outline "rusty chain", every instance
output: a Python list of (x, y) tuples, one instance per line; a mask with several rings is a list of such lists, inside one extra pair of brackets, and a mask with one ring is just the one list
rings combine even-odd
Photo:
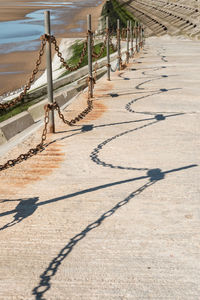
[(92, 56), (97, 59), (101, 57), (103, 53), (106, 46), (106, 42), (108, 37), (108, 32), (107, 32), (104, 40), (102, 45), (100, 49), (100, 52), (98, 54), (94, 52), (94, 38), (92, 41)]
[(9, 168), (14, 166), (19, 163), (28, 159), (35, 155), (44, 150), (46, 138), (47, 138), (47, 126), (49, 122), (49, 114), (50, 110), (57, 110), (60, 118), (64, 123), (70, 126), (71, 126), (75, 125), (78, 121), (82, 120), (93, 108), (93, 101), (88, 99), (87, 102), (87, 106), (82, 112), (78, 114), (78, 116), (73, 119), (69, 121), (65, 119), (63, 114), (62, 114), (59, 106), (57, 102), (52, 103), (54, 104), (49, 104), (45, 105), (44, 109), (45, 109), (44, 123), (44, 127), (42, 132), (41, 141), (35, 148), (31, 148), (28, 152), (21, 154), (15, 159), (9, 160), (4, 164), (0, 166), (0, 171), (2, 171)]
[[(88, 90), (88, 99), (92, 98), (91, 91), (92, 90), (94, 89), (94, 85), (96, 82), (94, 77), (90, 76), (88, 76), (86, 82), (87, 80)], [(92, 84), (92, 89), (91, 87)]]
[(66, 124), (70, 126), (73, 126), (74, 125), (85, 117), (93, 108), (93, 100), (89, 100), (88, 98), (87, 103), (87, 107), (73, 119), (69, 120), (71, 121), (66, 120), (64, 116), (61, 112), (59, 105), (55, 101), (53, 105), (54, 109), (58, 111), (58, 114), (61, 120)]
[(124, 41), (126, 41), (126, 38), (127, 28), (123, 28), (121, 34), (121, 39)]
[(53, 36), (51, 36), (51, 41), (53, 44), (58, 57), (59, 57), (60, 61), (66, 69), (70, 71), (74, 71), (78, 69), (79, 68), (80, 68), (81, 63), (82, 63), (87, 51), (87, 43), (88, 43), (87, 39), (85, 40), (82, 52), (80, 56), (80, 58), (78, 62), (75, 66), (71, 66), (67, 64), (67, 63), (63, 57), (61, 51), (60, 53), (60, 49), (57, 43), (57, 41), (55, 37)]
[(45, 105), (45, 110), (44, 123), (44, 127), (42, 132), (41, 141), (35, 148), (32, 148), (27, 152), (19, 155), (16, 159), (8, 160), (5, 164), (1, 165), (0, 166), (0, 171), (7, 169), (16, 165), (16, 164), (26, 160), (31, 157), (44, 150), (44, 143), (46, 139), (47, 133), (47, 126), (49, 122), (49, 111), (51, 110), (51, 106), (48, 104), (49, 105)]
[(112, 41), (113, 37), (111, 35), (110, 37), (110, 42), (109, 40), (110, 46), (113, 52), (117, 51), (117, 42), (115, 46)]
[(94, 75), (93, 80), (94, 78), (94, 83), (96, 83), (97, 78), (97, 74), (98, 66), (99, 68), (97, 61), (94, 66)]
[[(121, 31), (118, 27), (117, 29), (117, 49), (119, 48), (121, 33)], [(117, 57), (117, 58), (119, 61), (119, 68), (121, 71), (122, 67), (122, 61), (121, 54), (121, 50), (120, 48), (120, 53)]]
[(36, 65), (27, 84), (25, 85), (24, 89), (17, 98), (14, 99), (8, 102), (4, 103), (0, 103), (0, 110), (5, 110), (11, 107), (12, 107), (23, 100), (24, 96), (28, 93), (27, 92), (30, 88), (32, 83), (34, 82), (36, 74), (38, 73), (40, 64), (41, 64), (41, 60), (44, 53), (44, 48), (46, 44), (46, 39), (43, 38), (43, 35), (41, 38), (41, 47), (40, 47), (38, 59), (36, 61)]
[(126, 58), (125, 62), (128, 63), (130, 56), (130, 55), (129, 51), (126, 51)]
[(137, 27), (135, 25), (134, 30), (134, 37), (137, 38)]
[[(41, 141), (35, 148), (31, 148), (28, 152), (21, 154), (15, 159), (9, 160), (4, 164), (0, 166), (0, 171), (7, 169), (16, 165), (16, 164), (28, 159), (29, 158), (44, 150), (47, 133), (47, 126), (49, 122), (49, 114), (50, 110), (57, 110), (59, 117), (63, 122), (69, 126), (73, 126), (79, 121), (83, 119), (93, 108), (93, 100), (90, 99), (90, 95), (88, 93), (87, 107), (80, 113), (74, 118), (69, 121), (65, 119), (57, 102), (50, 104), (45, 105), (44, 127), (42, 132)], [(35, 79), (36, 74), (38, 73), (41, 62), (42, 57), (44, 53), (44, 48), (48, 40), (51, 39), (51, 42), (54, 44), (55, 50), (61, 62), (66, 69), (70, 71), (74, 71), (79, 68), (87, 51), (87, 38), (84, 44), (83, 48), (78, 64), (75, 66), (69, 66), (65, 61), (60, 50), (55, 37), (51, 36), (44, 34), (46, 35), (41, 36), (41, 45), (38, 58), (36, 62), (36, 66), (32, 72), (31, 76), (28, 82), (25, 86), (24, 89), (17, 98), (7, 103), (0, 103), (0, 110), (4, 110), (9, 108), (13, 106), (22, 101), (22, 100), (27, 93)], [(101, 47), (99, 54), (92, 52), (93, 57), (98, 58), (102, 55), (105, 48), (108, 36), (108, 32)], [(94, 84), (96, 81), (98, 63), (96, 63), (94, 72), (95, 72), (94, 78), (87, 77), (88, 86), (90, 88), (90, 84)], [(112, 39), (110, 36), (110, 43), (113, 51), (116, 51), (116, 47), (112, 44)], [(117, 32), (117, 46), (118, 44), (118, 38), (120, 35), (120, 29)], [(120, 61), (120, 65), (122, 68), (122, 64), (121, 53), (119, 57)], [(122, 29), (122, 36), (123, 36), (127, 29)], [(143, 44), (141, 41), (141, 47)], [(88, 92), (90, 89), (88, 88)]]

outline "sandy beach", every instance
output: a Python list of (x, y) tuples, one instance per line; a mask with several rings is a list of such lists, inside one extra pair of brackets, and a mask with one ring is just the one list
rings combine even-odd
[[(33, 51), (17, 51), (10, 53), (0, 55), (0, 95), (19, 88), (26, 83), (35, 65), (38, 54), (38, 49)], [(104, 1), (99, 2), (95, 1), (86, 4), (82, 3), (82, 8), (73, 10), (69, 17), (69, 14), (65, 21), (65, 15), (61, 15), (61, 20), (62, 24), (56, 26), (57, 33), (56, 36), (59, 42), (63, 37), (84, 37), (86, 31), (86, 18), (87, 14), (92, 14), (92, 22), (93, 30), (97, 29), (98, 21), (98, 17), (100, 16), (102, 7)], [(39, 2), (33, 0), (28, 2), (28, 6), (26, 0), (22, 0), (16, 4), (16, 2), (8, 0), (7, 2), (0, 0), (0, 22), (10, 21), (22, 19), (29, 13), (42, 9), (49, 10), (51, 1), (47, 1)], [(44, 56), (43, 58), (38, 77), (44, 71), (46, 62)], [(57, 10), (56, 5), (50, 8)], [(77, 26), (81, 27), (77, 33)], [(37, 6), (37, 2), (41, 4)], [(60, 27), (62, 27), (62, 31), (61, 33)], [(80, 20), (85, 20), (85, 21), (80, 22)], [(64, 2), (65, 1), (60, 1), (59, 3)]]

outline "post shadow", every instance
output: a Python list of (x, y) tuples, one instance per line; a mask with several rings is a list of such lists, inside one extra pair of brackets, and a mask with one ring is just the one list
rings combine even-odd
[[(149, 187), (153, 185), (157, 182), (164, 179), (166, 174), (188, 169), (198, 165), (189, 165), (180, 168), (165, 171), (163, 172), (160, 168), (148, 170), (146, 175), (139, 178), (134, 178), (129, 180), (118, 182), (113, 183), (78, 192), (71, 195), (79, 195), (88, 192), (127, 182), (138, 180), (145, 178), (149, 180), (143, 185), (139, 188), (134, 191), (130, 194), (123, 200), (119, 202), (109, 210), (104, 213), (97, 219), (93, 222), (86, 226), (82, 231), (71, 238), (67, 243), (53, 259), (45, 270), (40, 276), (40, 281), (38, 285), (32, 289), (32, 293), (37, 300), (44, 299), (44, 295), (51, 287), (51, 280), (56, 274), (59, 268), (62, 263), (72, 251), (79, 242), (86, 237), (89, 232), (96, 229), (97, 227), (101, 226), (106, 219), (111, 217), (114, 213), (122, 207), (127, 204), (136, 196), (140, 194)], [(63, 200), (69, 197), (70, 195), (67, 195), (62, 197), (48, 200), (48, 203)], [(47, 203), (43, 202), (42, 206)]]
[[(0, 230), (3, 230), (13, 226), (21, 222), (25, 219), (32, 215), (38, 207), (37, 205), (37, 201), (40, 199), (38, 197), (35, 197), (26, 199), (28, 198), (16, 200), (13, 201), (19, 201), (19, 202), (14, 210), (8, 211), (9, 212), (0, 213), (0, 217), (6, 216), (7, 215), (14, 214), (13, 219), (13, 220), (2, 227), (1, 226)], [(1, 203), (10, 201), (12, 200), (3, 200), (5, 201), (1, 201)]]

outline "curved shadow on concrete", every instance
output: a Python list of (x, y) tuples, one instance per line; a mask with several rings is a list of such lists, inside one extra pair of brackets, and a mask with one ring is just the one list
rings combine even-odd
[(90, 156), (91, 160), (95, 163), (104, 167), (107, 167), (115, 169), (131, 170), (135, 170), (142, 171), (148, 170), (148, 168), (142, 167), (144, 168), (127, 167), (118, 165), (114, 165), (110, 163), (108, 163), (104, 161), (99, 158), (99, 155), (103, 148), (111, 142), (127, 134), (143, 129), (156, 124), (161, 121), (163, 121), (170, 117), (173, 117), (183, 115), (183, 114), (179, 113), (181, 114), (172, 114), (165, 116), (164, 116), (161, 114), (155, 115), (154, 118), (152, 118), (154, 121), (143, 125), (139, 127), (131, 129), (132, 130), (127, 130), (116, 135), (112, 137), (107, 139), (98, 145), (92, 152)]
[(8, 211), (9, 212), (0, 213), (0, 217), (3, 217), (9, 215), (14, 214), (13, 219), (13, 220), (2, 227), (1, 226), (0, 230), (3, 230), (13, 226), (21, 222), (25, 219), (29, 217), (36, 211), (37, 207), (38, 207), (37, 202), (40, 199), (37, 197), (32, 197), (34, 198), (29, 198), (13, 200), (6, 200), (0, 201), (0, 203), (17, 201), (18, 202), (19, 202), (14, 210)]
[(106, 219), (111, 217), (114, 213), (127, 204), (136, 196), (140, 194), (149, 187), (159, 181), (164, 179), (166, 175), (172, 173), (188, 169), (198, 165), (190, 165), (179, 168), (170, 170), (163, 172), (160, 168), (154, 169), (149, 169), (146, 174), (146, 176), (142, 176), (137, 178), (128, 179), (123, 181), (115, 182), (96, 187), (78, 192), (70, 195), (66, 195), (62, 197), (51, 199), (47, 201), (42, 202), (37, 206), (62, 200), (90, 192), (96, 191), (96, 190), (109, 187), (115, 185), (127, 183), (133, 181), (144, 179), (149, 179), (146, 183), (131, 193), (123, 200), (119, 202), (109, 210), (104, 213), (97, 219), (93, 222), (88, 225), (80, 232), (73, 236), (59, 252), (52, 260), (49, 264), (45, 270), (40, 276), (40, 281), (38, 285), (32, 289), (32, 293), (37, 300), (41, 299), (45, 299), (44, 295), (51, 287), (51, 280), (56, 274), (59, 268), (62, 263), (68, 256), (72, 251), (77, 244), (86, 237), (88, 233), (100, 226), (101, 226)]
[(175, 88), (169, 89), (161, 88), (161, 89), (151, 94), (142, 96), (134, 99), (130, 101), (130, 102), (126, 104), (125, 109), (130, 112), (133, 113), (138, 113), (143, 114), (154, 115), (156, 114), (151, 112), (147, 112), (141, 111), (141, 112), (133, 110), (131, 107), (132, 105), (138, 101), (142, 100), (146, 98), (148, 98), (152, 96), (164, 93), (170, 91), (175, 90), (179, 90), (179, 88)]

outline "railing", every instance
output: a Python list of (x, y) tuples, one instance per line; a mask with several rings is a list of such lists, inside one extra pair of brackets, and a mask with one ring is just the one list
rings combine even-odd
[[(117, 67), (115, 71), (124, 69), (129, 62), (130, 58), (134, 57), (135, 53), (138, 53), (143, 46), (144, 42), (144, 29), (142, 25), (135, 23), (134, 28), (129, 20), (127, 23), (127, 28), (120, 29), (120, 23), (117, 19), (117, 32), (110, 32), (109, 25), (109, 18), (106, 19), (106, 29), (103, 44), (98, 54), (94, 50), (94, 35), (91, 29), (91, 15), (88, 15), (87, 20), (88, 28), (83, 49), (78, 62), (76, 65), (69, 65), (64, 59), (62, 53), (61, 53), (55, 36), (51, 35), (50, 24), (50, 13), (45, 11), (45, 34), (40, 37), (41, 41), (41, 45), (39, 51), (34, 70), (32, 72), (31, 76), (20, 95), (11, 101), (4, 103), (0, 103), (0, 112), (5, 112), (9, 109), (23, 102), (24, 98), (34, 81), (39, 69), (41, 63), (41, 59), (44, 54), (46, 46), (47, 70), (47, 75), (48, 97), (49, 103), (44, 108), (45, 112), (44, 119), (44, 127), (42, 132), (41, 141), (35, 148), (31, 148), (28, 152), (20, 155), (15, 159), (8, 160), (5, 164), (0, 165), (0, 171), (4, 170), (17, 164), (31, 157), (44, 150), (48, 128), (51, 133), (55, 132), (55, 125), (54, 112), (57, 111), (59, 117), (67, 126), (73, 126), (87, 115), (93, 108), (93, 99), (94, 85), (96, 81), (96, 77), (98, 65), (97, 61), (93, 71), (92, 66), (93, 58), (97, 59), (101, 57), (105, 49), (107, 50), (107, 80), (110, 80), (111, 69), (110, 58), (110, 50), (117, 51), (118, 55), (117, 60)], [(88, 54), (88, 78), (87, 76), (88, 94), (87, 107), (73, 119), (67, 120), (62, 113), (58, 103), (54, 101), (53, 96), (52, 67), (51, 46), (53, 46), (62, 64), (68, 71), (72, 72), (79, 69), (84, 58)], [(121, 45), (121, 41), (126, 41), (127, 45), (126, 58), (124, 62), (122, 60)], [(135, 52), (133, 46), (133, 41), (135, 38)], [(116, 38), (116, 44), (112, 41)]]

